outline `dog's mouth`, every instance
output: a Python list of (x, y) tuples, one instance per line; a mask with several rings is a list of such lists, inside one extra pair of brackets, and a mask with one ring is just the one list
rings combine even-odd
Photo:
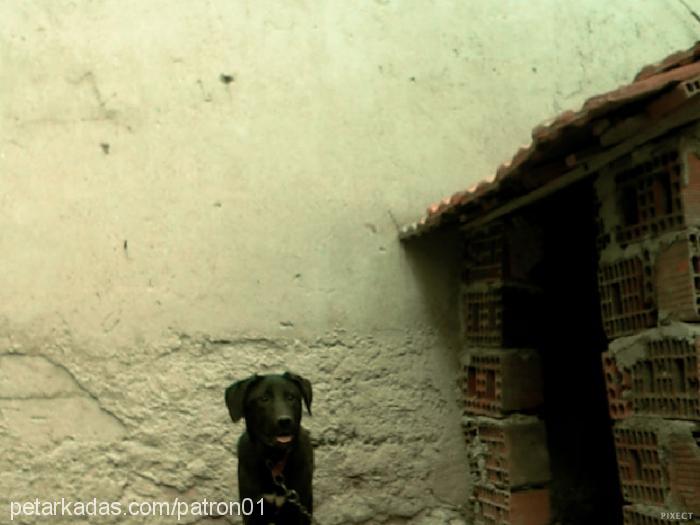
[(291, 443), (293, 439), (293, 435), (279, 435), (275, 437), (275, 441), (280, 444), (287, 444)]

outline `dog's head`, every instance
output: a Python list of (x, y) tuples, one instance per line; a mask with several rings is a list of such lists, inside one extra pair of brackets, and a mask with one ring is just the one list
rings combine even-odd
[(285, 448), (291, 446), (298, 435), (302, 414), (302, 399), (309, 414), (312, 398), (311, 383), (302, 377), (286, 371), (283, 375), (254, 375), (246, 379), (235, 382), (226, 389), (225, 398), (231, 419), (236, 422), (244, 417), (247, 429), (252, 438), (259, 440), (266, 445), (278, 448)]

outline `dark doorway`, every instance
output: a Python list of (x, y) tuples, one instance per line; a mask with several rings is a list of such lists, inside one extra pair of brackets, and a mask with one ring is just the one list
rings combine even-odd
[(618, 477), (611, 421), (609, 417), (601, 357), (607, 346), (601, 320), (597, 281), (596, 221), (595, 196), (591, 181), (583, 181), (533, 205), (532, 210), (544, 229), (544, 254), (540, 277), (544, 293), (540, 347), (542, 353), (544, 385), (544, 416), (547, 432), (552, 474), (551, 494), (554, 523), (564, 525), (621, 525), (623, 504)]

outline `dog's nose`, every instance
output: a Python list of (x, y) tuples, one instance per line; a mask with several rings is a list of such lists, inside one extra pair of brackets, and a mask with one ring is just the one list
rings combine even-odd
[(288, 416), (283, 416), (278, 418), (277, 423), (279, 428), (283, 430), (286, 430), (291, 428), (292, 422), (292, 418)]

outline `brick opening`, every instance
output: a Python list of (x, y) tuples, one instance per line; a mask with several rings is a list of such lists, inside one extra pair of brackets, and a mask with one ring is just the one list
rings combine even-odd
[[(598, 267), (596, 243), (595, 196), (592, 183), (584, 182), (532, 206), (532, 211), (544, 229), (544, 250), (539, 278), (542, 284), (542, 317), (548, 321), (540, 330), (538, 346), (541, 351), (544, 396), (543, 417), (546, 429), (552, 476), (550, 487), (553, 522), (587, 525), (594, 523), (622, 523), (623, 501), (616, 464), (615, 448), (601, 357), (607, 346), (598, 290)], [(646, 297), (634, 293), (635, 286), (644, 283), (644, 260), (640, 259), (609, 267), (605, 272), (604, 304), (611, 327), (626, 331), (639, 323), (645, 324)]]

